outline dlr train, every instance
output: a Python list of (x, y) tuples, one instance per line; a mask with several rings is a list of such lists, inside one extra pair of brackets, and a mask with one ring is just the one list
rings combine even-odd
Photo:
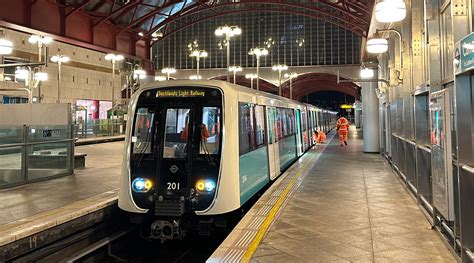
[(312, 137), (316, 129), (327, 132), (335, 126), (336, 113), (275, 95), (220, 81), (172, 81), (151, 83), (138, 90), (132, 97), (129, 108), (118, 204), (121, 209), (132, 213), (132, 221), (144, 225), (150, 238), (165, 240), (183, 237), (190, 228), (206, 233), (213, 223), (213, 219), (239, 209), (260, 190), (275, 179), (298, 158), (313, 145)]

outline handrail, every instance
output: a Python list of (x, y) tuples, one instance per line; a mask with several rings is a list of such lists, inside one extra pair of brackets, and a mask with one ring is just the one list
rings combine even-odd
[(34, 142), (24, 143), (4, 144), (0, 145), (0, 149), (3, 148), (20, 147), (24, 146), (37, 145), (48, 144), (52, 143), (71, 142), (77, 140), (75, 139), (64, 139), (60, 140), (50, 141)]
[(471, 250), (466, 248), (465, 251), (466, 254), (473, 263), (474, 261), (474, 254)]
[(426, 147), (421, 145), (417, 145), (418, 148), (425, 151), (429, 153), (431, 153), (431, 149), (430, 149)]
[(461, 168), (466, 171), (469, 172), (469, 173), (474, 175), (474, 168), (468, 165), (463, 165)]
[(399, 139), (409, 143), (410, 144), (416, 146), (416, 142), (413, 141), (400, 136), (394, 133), (392, 133), (392, 137), (393, 136)]

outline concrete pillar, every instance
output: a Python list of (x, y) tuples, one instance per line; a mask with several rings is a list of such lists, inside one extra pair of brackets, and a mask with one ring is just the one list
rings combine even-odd
[[(377, 97), (375, 89), (379, 86), (377, 82), (362, 82), (362, 102), (363, 124), (363, 146), (364, 152), (371, 153), (379, 152), (380, 148), (380, 143), (379, 138), (380, 134), (379, 123), (379, 101)], [(374, 79), (378, 79), (378, 71), (374, 69)]]

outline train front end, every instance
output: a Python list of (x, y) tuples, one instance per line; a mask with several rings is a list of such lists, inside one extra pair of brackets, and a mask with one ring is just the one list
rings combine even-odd
[(119, 197), (119, 208), (141, 216), (136, 216), (137, 221), (150, 224), (150, 237), (163, 240), (179, 238), (184, 235), (197, 211), (204, 211), (213, 206), (217, 194), (221, 170), (223, 107), (223, 92), (219, 87), (177, 86), (144, 89), (135, 94), (129, 110), (124, 162), (122, 168), (121, 186)]

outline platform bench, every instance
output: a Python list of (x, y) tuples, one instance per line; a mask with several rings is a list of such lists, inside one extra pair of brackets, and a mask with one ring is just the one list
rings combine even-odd
[(74, 167), (75, 169), (80, 168), (84, 168), (85, 166), (85, 157), (88, 155), (84, 153), (75, 153), (74, 156)]

